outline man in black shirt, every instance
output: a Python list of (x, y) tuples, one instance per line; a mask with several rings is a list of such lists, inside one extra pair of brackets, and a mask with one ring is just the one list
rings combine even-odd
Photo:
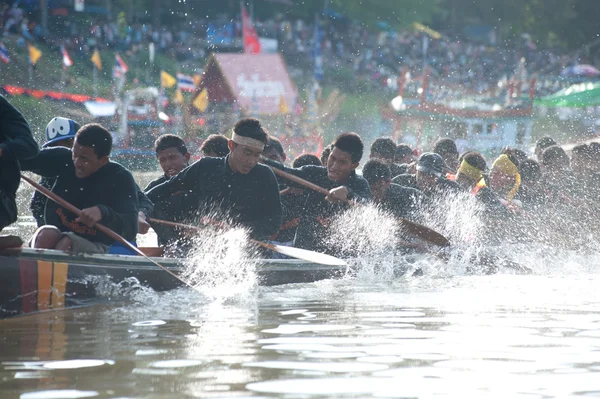
[[(80, 128), (80, 124), (70, 119), (59, 117), (54, 117), (48, 124), (46, 128), (46, 135), (47, 141), (41, 148), (52, 147), (65, 147), (69, 149), (73, 147), (75, 136), (77, 132)], [(138, 231), (141, 235), (147, 233), (150, 226), (146, 221), (151, 215), (154, 206), (141, 190), (136, 184), (139, 205), (138, 220)], [(46, 224), (44, 217), (45, 206), (47, 201), (52, 201), (36, 190), (30, 203), (30, 209), (39, 227)], [(51, 191), (57, 177), (42, 177), (38, 183)]]
[(4, 228), (17, 220), (16, 193), (19, 185), (20, 179), (19, 161), (32, 157), (38, 154), (38, 146), (33, 138), (28, 124), (20, 112), (7, 101), (4, 97), (0, 95), (0, 231)]
[(202, 143), (200, 149), (204, 157), (225, 157), (229, 153), (228, 142), (227, 138), (220, 134), (211, 134)]
[(277, 232), (281, 223), (281, 206), (277, 181), (272, 171), (267, 167), (257, 163), (268, 140), (268, 135), (256, 118), (246, 118), (237, 122), (233, 129), (233, 134), (229, 144), (230, 153), (225, 158), (204, 158), (196, 162), (169, 180), (147, 191), (148, 196), (154, 203), (159, 203), (178, 192), (183, 192), (187, 197), (187, 209), (182, 211), (188, 213), (194, 211), (196, 218), (218, 214), (222, 222), (228, 219), (251, 230), (251, 238), (264, 239)]
[[(155, 187), (167, 181), (189, 166), (190, 155), (184, 141), (178, 136), (171, 134), (165, 134), (156, 139), (154, 146), (157, 159), (164, 174), (148, 184), (144, 191), (146, 193)], [(160, 202), (155, 204), (154, 208), (153, 217), (157, 219), (178, 222), (183, 222), (187, 219), (183, 216), (183, 211), (186, 197), (183, 191), (174, 193), (174, 194)], [(158, 244), (163, 247), (178, 243), (183, 243), (187, 238), (186, 232), (168, 226), (152, 223), (150, 223), (157, 235)]]
[(390, 138), (380, 137), (375, 140), (371, 146), (370, 151), (370, 159), (375, 159), (379, 160), (387, 165), (390, 170), (392, 177), (399, 175), (405, 172), (405, 170), (395, 163), (395, 159), (396, 155), (397, 147), (394, 141)]
[(105, 128), (97, 124), (89, 124), (84, 126), (77, 132), (72, 150), (62, 147), (49, 148), (43, 149), (37, 157), (21, 162), (23, 169), (47, 177), (57, 177), (52, 191), (82, 211), (79, 217), (53, 201), (47, 201), (44, 215), (47, 225), (40, 227), (31, 239), (32, 247), (62, 250), (77, 253), (107, 253), (115, 241), (95, 228), (96, 223), (100, 222), (129, 241), (135, 241), (137, 230), (138, 209), (137, 187), (131, 173), (120, 165), (109, 160), (112, 143), (112, 137)]
[(390, 171), (388, 167), (381, 161), (372, 159), (365, 164), (363, 168), (363, 176), (369, 183), (371, 191), (373, 202), (381, 206), (382, 209), (389, 211), (397, 218), (413, 219), (418, 207), (422, 195), (420, 191), (414, 188), (404, 187), (392, 183)]
[[(327, 166), (318, 166), (308, 165), (297, 169), (285, 167), (279, 163), (269, 160), (263, 161), (269, 165), (283, 170), (313, 183), (328, 190), (329, 194), (325, 196), (312, 190), (308, 192), (304, 207), (304, 211), (299, 224), (294, 241), (294, 246), (302, 248), (324, 252), (331, 252), (333, 248), (326, 242), (329, 235), (328, 230), (332, 217), (347, 209), (349, 200), (364, 201), (370, 199), (371, 195), (368, 182), (355, 172), (363, 153), (363, 142), (356, 133), (343, 133), (337, 137), (332, 145), (332, 149), (327, 161)], [(292, 182), (288, 182), (291, 187), (303, 187)]]
[[(48, 124), (45, 129), (46, 137), (46, 142), (41, 148), (62, 146), (63, 147), (72, 148), (73, 143), (76, 133), (80, 127), (78, 123), (70, 119), (61, 117), (54, 117)], [(44, 225), (44, 209), (48, 198), (40, 192), (36, 190), (34, 193), (30, 203), (30, 209), (33, 216), (36, 220), (38, 228)], [(54, 184), (56, 179), (53, 177), (50, 178), (42, 177), (39, 182), (40, 185), (50, 190)]]

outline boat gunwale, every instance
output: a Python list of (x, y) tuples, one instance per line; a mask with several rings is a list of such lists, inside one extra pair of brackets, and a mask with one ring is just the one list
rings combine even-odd
[[(143, 257), (135, 255), (107, 254), (69, 254), (62, 251), (49, 249), (18, 248), (20, 249), (7, 249), (0, 251), (0, 257), (6, 257), (66, 263), (111, 268), (159, 269), (155, 265)], [(296, 269), (309, 270), (345, 270), (347, 266), (330, 266), (318, 264), (303, 260), (291, 259), (255, 259), (254, 261), (257, 265), (259, 270), (292, 270)], [(152, 257), (149, 258), (156, 261), (168, 268), (177, 271), (190, 260), (185, 258), (174, 258)]]

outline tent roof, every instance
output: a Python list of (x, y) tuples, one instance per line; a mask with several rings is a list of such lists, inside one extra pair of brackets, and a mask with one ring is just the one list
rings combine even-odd
[(223, 102), (235, 101), (241, 109), (247, 112), (257, 114), (275, 114), (279, 113), (282, 96), (289, 109), (293, 109), (297, 101), (297, 90), (289, 76), (285, 63), (279, 54), (256, 54), (221, 53), (212, 54), (205, 69), (205, 75), (203, 79), (203, 86), (207, 87), (210, 101)]
[(593, 83), (591, 82), (572, 85), (555, 93), (535, 100), (535, 104), (538, 105), (554, 107), (577, 107), (600, 106), (600, 82)]

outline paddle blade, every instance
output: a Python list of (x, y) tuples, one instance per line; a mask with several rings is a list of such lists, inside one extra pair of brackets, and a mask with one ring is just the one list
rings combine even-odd
[(407, 233), (415, 237), (432, 244), (444, 247), (450, 246), (449, 240), (441, 234), (425, 226), (411, 221), (406, 219), (401, 219), (401, 224), (405, 229)]
[(318, 264), (330, 266), (347, 266), (347, 263), (343, 260), (333, 256), (325, 254), (298, 248), (286, 246), (256, 242), (274, 251), (290, 257)]

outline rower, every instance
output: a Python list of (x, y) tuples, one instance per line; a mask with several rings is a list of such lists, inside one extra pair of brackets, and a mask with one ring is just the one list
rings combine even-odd
[[(189, 166), (190, 154), (183, 139), (176, 135), (170, 134), (166, 134), (158, 137), (154, 144), (154, 148), (158, 162), (164, 174), (150, 183), (145, 187), (144, 192), (146, 193), (155, 187), (167, 181)], [(165, 220), (175, 222), (184, 222), (186, 218), (183, 216), (182, 211), (185, 207), (185, 196), (183, 192), (178, 192), (160, 202), (155, 204), (152, 216), (156, 219)], [(170, 247), (187, 240), (186, 232), (167, 226), (154, 223), (150, 223), (156, 233), (159, 246), (166, 247), (168, 252)], [(209, 147), (216, 142), (214, 140), (205, 147), (213, 151), (218, 151), (218, 148)]]
[(282, 144), (276, 137), (270, 136), (268, 142), (265, 146), (263, 153), (263, 157), (276, 161), (280, 163), (285, 163), (287, 158)]
[(546, 198), (540, 184), (542, 175), (541, 168), (538, 162), (532, 159), (527, 159), (519, 163), (519, 172), (521, 176), (521, 185), (514, 198), (518, 200), (523, 204), (523, 208), (528, 211), (535, 210), (545, 204)]
[(228, 142), (227, 138), (220, 134), (210, 134), (206, 140), (204, 140), (200, 148), (201, 152), (204, 157), (225, 157), (229, 153)]
[(206, 218), (217, 213), (220, 220), (214, 222), (223, 223), (227, 218), (240, 225), (249, 229), (252, 238), (263, 239), (277, 232), (281, 223), (281, 206), (277, 180), (269, 168), (258, 163), (265, 145), (268, 141), (268, 134), (256, 118), (243, 118), (234, 125), (232, 137), (228, 142), (230, 153), (222, 158), (205, 157), (199, 160), (169, 180), (153, 188), (147, 193), (149, 198), (157, 204), (178, 192), (183, 192), (186, 197), (187, 212), (194, 210), (199, 218)]
[(419, 190), (427, 197), (436, 197), (450, 193), (457, 193), (463, 191), (459, 185), (453, 181), (449, 180), (445, 178), (446, 173), (452, 172), (446, 165), (443, 159), (439, 154), (427, 152), (422, 154), (416, 164), (416, 175), (404, 174), (395, 177), (392, 182), (402, 186), (414, 188)]
[(552, 146), (556, 146), (557, 142), (552, 138), (548, 136), (545, 136), (537, 140), (534, 150), (534, 153), (539, 163), (540, 162), (542, 161), (542, 155), (545, 149)]
[[(70, 119), (61, 117), (54, 117), (48, 124), (45, 129), (46, 137), (46, 143), (42, 145), (42, 148), (61, 147), (72, 148), (76, 132), (81, 128), (80, 124)], [(30, 209), (33, 216), (36, 220), (38, 228), (44, 225), (44, 209), (48, 198), (36, 190), (34, 193), (30, 203)], [(38, 183), (50, 191), (56, 180), (54, 177), (42, 177)]]
[(415, 172), (416, 158), (414, 150), (407, 144), (402, 143), (397, 145), (395, 156), (395, 162), (398, 166), (398, 170), (399, 174), (407, 174), (409, 173), (414, 174)]
[(320, 159), (322, 166), (326, 166), (330, 154), (332, 150), (333, 144), (330, 144), (323, 148), (323, 149), (320, 155)]
[[(295, 234), (303, 213), (304, 205), (308, 193), (304, 188), (288, 187), (281, 191), (282, 212), (283, 210), (282, 223), (279, 232), (272, 236), (270, 240), (287, 245), (292, 245)], [(303, 154), (295, 158), (292, 164), (293, 169), (308, 165), (312, 165), (321, 166), (321, 162), (317, 156), (310, 154)], [(282, 179), (278, 179), (281, 185)]]
[[(73, 147), (74, 140), (76, 133), (80, 128), (80, 124), (70, 119), (61, 117), (54, 117), (48, 124), (46, 128), (46, 135), (47, 141), (41, 148), (52, 147), (65, 147), (69, 149)], [(150, 226), (146, 221), (151, 216), (154, 206), (141, 190), (136, 183), (139, 209), (138, 218), (138, 234), (146, 234)], [(42, 193), (35, 191), (30, 204), (30, 209), (37, 223), (38, 228), (45, 225), (44, 214), (45, 205), (48, 200)], [(42, 177), (39, 183), (44, 187), (50, 190), (56, 181), (56, 177)]]
[(483, 175), (487, 168), (487, 164), (483, 155), (477, 152), (467, 152), (463, 157), (455, 179), (456, 183), (466, 190), (484, 205), (486, 211), (484, 215), (488, 226), (492, 225), (499, 219), (506, 218), (510, 216), (506, 207), (494, 191), (487, 186), (486, 181)]
[(395, 143), (391, 138), (382, 137), (376, 139), (373, 143), (370, 148), (370, 159), (376, 159), (381, 161), (388, 166), (393, 177), (401, 174), (405, 172), (405, 170), (395, 163), (395, 158), (397, 149), (397, 145)]
[(23, 169), (47, 177), (57, 177), (52, 191), (81, 210), (80, 216), (75, 215), (53, 201), (47, 201), (44, 217), (47, 224), (39, 228), (34, 234), (31, 241), (32, 247), (61, 250), (76, 253), (108, 253), (115, 241), (94, 227), (98, 221), (129, 241), (134, 241), (136, 236), (138, 212), (137, 188), (131, 173), (122, 166), (109, 160), (112, 144), (112, 136), (105, 128), (98, 124), (83, 125), (76, 134), (72, 150), (64, 147), (44, 148), (37, 157), (21, 162)]
[(513, 211), (519, 212), (523, 205), (518, 201), (514, 202), (514, 198), (521, 184), (521, 178), (518, 166), (518, 161), (510, 155), (502, 154), (493, 162), (489, 177), (489, 184), (491, 189), (498, 197), (503, 204)]
[(19, 162), (25, 159), (30, 158), (38, 154), (38, 146), (33, 137), (29, 126), (21, 113), (7, 101), (4, 97), (0, 95), (0, 231), (4, 228), (17, 220), (18, 213), (16, 201), (16, 194), (20, 181)]
[[(333, 216), (348, 208), (348, 200), (367, 201), (371, 196), (368, 182), (355, 172), (363, 153), (363, 143), (360, 137), (355, 133), (343, 133), (336, 138), (327, 161), (327, 166), (317, 166), (309, 165), (298, 168), (288, 168), (279, 163), (267, 159), (263, 161), (269, 165), (283, 170), (328, 190), (329, 194), (325, 198), (322, 194), (312, 191), (308, 192), (304, 208), (304, 213), (299, 224), (294, 241), (294, 246), (306, 249), (324, 252), (331, 252), (332, 248), (325, 242), (329, 234), (328, 229)], [(291, 187), (298, 187), (295, 183), (287, 182)]]
[(440, 155), (444, 161), (445, 165), (451, 170), (451, 173), (455, 173), (459, 166), (458, 157), (459, 159), (459, 153), (456, 144), (452, 139), (447, 138), (443, 138), (438, 140), (435, 144), (432, 152)]
[(362, 172), (363, 176), (368, 182), (370, 186), (373, 202), (381, 206), (382, 209), (390, 212), (397, 218), (414, 219), (414, 215), (418, 208), (422, 193), (418, 190), (413, 188), (405, 187), (392, 183), (390, 170), (385, 163), (375, 159), (372, 159), (364, 165)]

